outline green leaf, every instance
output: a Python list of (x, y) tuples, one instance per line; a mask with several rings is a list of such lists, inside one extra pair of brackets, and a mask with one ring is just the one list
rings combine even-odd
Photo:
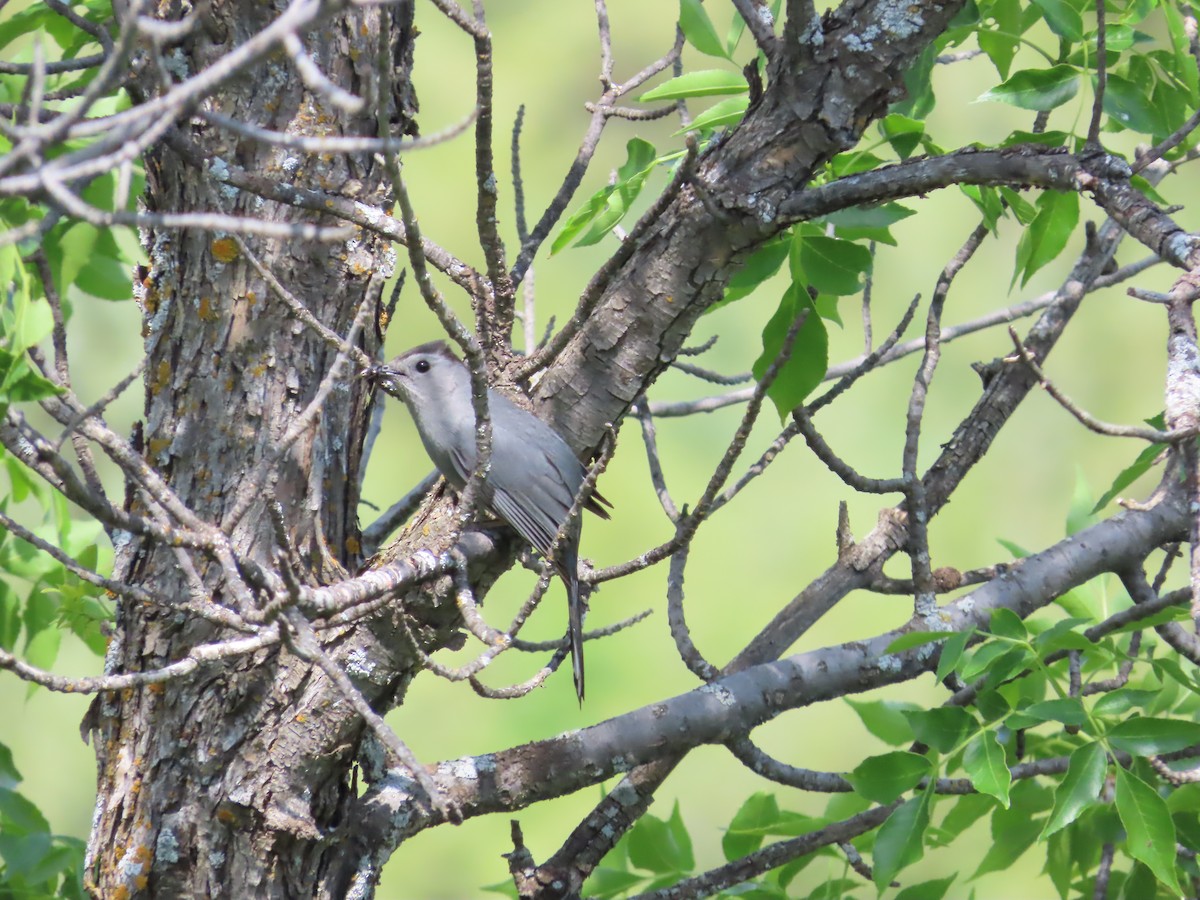
[(1103, 102), (1103, 109), (1114, 120), (1126, 128), (1149, 135), (1164, 134), (1168, 131), (1151, 99), (1144, 90), (1131, 80), (1110, 73), (1107, 77), (1106, 86)]
[(742, 16), (735, 9), (727, 34), (725, 44), (725, 57), (731, 59), (741, 39), (746, 27), (746, 23)]
[(1016, 37), (998, 30), (989, 30), (985, 29), (978, 31), (977, 38), (980, 49), (987, 55), (996, 69), (999, 76), (1003, 79), (1008, 77), (1019, 41)]
[(874, 154), (860, 150), (855, 150), (836, 155), (829, 162), (829, 173), (832, 178), (841, 178), (851, 175), (873, 170), (884, 164), (884, 160)]
[(947, 639), (942, 648), (936, 672), (936, 676), (939, 681), (944, 680), (957, 666), (963, 655), (967, 644), (975, 633), (973, 628), (960, 632)]
[(106, 255), (96, 254), (86, 261), (79, 270), (75, 282), (78, 289), (96, 298), (113, 301), (122, 301), (129, 300), (133, 297), (132, 271), (129, 265), (123, 261)]
[(1079, 199), (1076, 193), (1060, 193), (1047, 191), (1037, 201), (1038, 214), (1022, 235), (1018, 246), (1016, 266), (1013, 277), (1013, 283), (1020, 275), (1022, 287), (1027, 283), (1030, 277), (1060, 254), (1077, 227), (1079, 216)]
[(1040, 721), (1058, 721), (1068, 725), (1083, 725), (1087, 720), (1087, 716), (1079, 700), (1075, 698), (1063, 698), (1049, 700), (1029, 705), (1019, 712)]
[(727, 861), (732, 861), (754, 852), (761, 846), (765, 833), (764, 829), (779, 821), (781, 814), (774, 794), (763, 792), (757, 792), (746, 799), (734, 815), (726, 832), (722, 839), (722, 847)]
[(989, 8), (990, 16), (994, 21), (994, 29), (982, 29), (977, 32), (977, 41), (981, 50), (986, 53), (1002, 79), (1009, 77), (1013, 58), (1020, 43), (1021, 25), (1021, 0), (993, 0)]
[(680, 0), (679, 26), (685, 38), (694, 48), (707, 55), (728, 59), (728, 54), (700, 0)]
[(765, 837), (774, 836), (794, 837), (814, 831), (826, 824), (824, 820), (779, 809), (774, 795), (760, 791), (748, 798), (732, 819), (722, 841), (722, 848), (728, 861), (740, 858), (759, 849)]
[(957, 636), (961, 633), (951, 631), (929, 632), (918, 631), (901, 635), (892, 641), (885, 650), (885, 654), (899, 653), (919, 646), (942, 641), (952, 636)]
[(1005, 607), (998, 607), (992, 611), (989, 621), (989, 629), (992, 634), (1016, 641), (1024, 641), (1028, 635), (1027, 629), (1022, 619), (1012, 610)]
[(1099, 716), (1110, 716), (1121, 715), (1135, 708), (1144, 708), (1149, 706), (1161, 696), (1161, 689), (1155, 690), (1141, 690), (1130, 688), (1122, 688), (1101, 696), (1092, 708), (1093, 714)]
[[(25, 650), (25, 657), (31, 665), (44, 669), (50, 669), (56, 660), (61, 643), (62, 632), (56, 628), (51, 627), (30, 636), (26, 643)], [(31, 692), (37, 685), (30, 684)]]
[(596, 193), (575, 213), (565, 222), (559, 235), (552, 244), (551, 255), (571, 244), (590, 225), (589, 232), (578, 239), (577, 247), (596, 243), (617, 225), (628, 211), (629, 205), (640, 192), (656, 161), (656, 151), (653, 145), (637, 137), (628, 141), (626, 162), (618, 169), (616, 184), (607, 186)]
[(1060, 620), (1036, 634), (1032, 643), (1042, 656), (1061, 649), (1092, 650), (1096, 645), (1075, 629), (1090, 624), (1091, 620), (1083, 617), (1069, 617)]
[(19, 793), (8, 789), (0, 788), (0, 821), (3, 825), (0, 831), (14, 830), (24, 834), (36, 832), (49, 832), (50, 828), (49, 824), (37, 806)]
[(969, 794), (961, 797), (956, 797), (950, 810), (943, 819), (937, 830), (942, 843), (949, 844), (985, 815), (995, 809), (995, 801), (986, 795), (978, 794)]
[(950, 753), (970, 734), (978, 729), (978, 722), (962, 707), (939, 707), (930, 709), (910, 711), (905, 714), (917, 739), (923, 743), (943, 753)]
[(1047, 69), (1029, 69), (1016, 72), (999, 85), (982, 94), (977, 101), (998, 101), (1032, 111), (1048, 111), (1068, 102), (1077, 94), (1080, 84), (1080, 75), (1073, 66), (1057, 65)]
[(924, 852), (924, 838), (930, 819), (931, 793), (926, 791), (900, 805), (888, 818), (880, 828), (874, 844), (874, 880), (877, 887), (882, 891), (903, 868), (921, 859)]
[(1045, 854), (1046, 860), (1043, 871), (1049, 878), (1054, 887), (1058, 892), (1060, 900), (1068, 900), (1072, 881), (1072, 874), (1075, 862), (1071, 843), (1072, 831), (1059, 831), (1049, 837), (1045, 842)]
[(865, 207), (852, 207), (824, 217), (824, 221), (834, 225), (837, 237), (851, 241), (874, 241), (892, 246), (897, 246), (897, 241), (890, 231), (890, 225), (915, 213), (911, 210), (906, 208), (897, 203), (888, 203), (877, 206)]
[(1140, 452), (1132, 464), (1120, 472), (1110, 487), (1097, 502), (1092, 512), (1096, 513), (1105, 507), (1126, 488), (1148, 471), (1153, 465), (1155, 461), (1166, 450), (1166, 445), (1154, 443), (1147, 446)]
[(11, 750), (5, 745), (0, 742), (0, 788), (7, 789), (14, 788), (22, 779), (19, 771), (15, 765)]
[(1014, 559), (1022, 559), (1030, 555), (1026, 549), (1014, 542), (998, 537), (997, 542), (1012, 555)]
[(991, 843), (973, 877), (995, 871), (1002, 871), (1012, 866), (1036, 841), (1040, 825), (1034, 814), (1042, 807), (1043, 799), (1049, 801), (1049, 793), (1031, 781), (1027, 780), (1016, 783), (1011, 790), (1011, 804), (1009, 808), (997, 807), (993, 812), (991, 822)]
[[(600, 866), (593, 870), (583, 886), (582, 896), (602, 898), (601, 900), (623, 896), (647, 879), (644, 876), (622, 870)], [(512, 879), (506, 879), (494, 886), (495, 893), (502, 893), (516, 898), (516, 894)]]
[(824, 216), (824, 220), (838, 228), (879, 228), (891, 225), (915, 215), (915, 211), (896, 202), (889, 202), (868, 206), (852, 206)]
[(942, 900), (949, 888), (955, 881), (956, 876), (952, 875), (946, 878), (927, 881), (905, 887), (896, 894), (894, 900)]
[(5, 297), (13, 306), (0, 305), (0, 338), (6, 343), (8, 352), (19, 356), (27, 349), (41, 342), (53, 329), (53, 317), (48, 303), (43, 300), (33, 300), (25, 290), (21, 290)]
[(52, 229), (44, 244), (55, 280), (55, 287), (63, 294), (74, 284), (79, 272), (90, 260), (101, 233), (97, 227), (87, 222), (79, 222), (66, 227), (62, 232)]
[(1078, 748), (1071, 754), (1067, 772), (1055, 792), (1054, 807), (1041, 834), (1043, 840), (1076, 820), (1087, 807), (1097, 802), (1107, 766), (1107, 759), (1103, 747), (1094, 742)]
[(749, 97), (731, 97), (718, 102), (711, 107), (695, 116), (689, 125), (676, 131), (674, 135), (684, 134), (688, 131), (709, 129), (732, 125), (741, 121), (749, 105)]
[(578, 247), (587, 246), (597, 243), (615, 227), (627, 214), (632, 203), (640, 193), (656, 162), (654, 146), (643, 140), (634, 137), (627, 145), (627, 161), (617, 170), (617, 180), (605, 197), (603, 205), (594, 217), (587, 232), (575, 242)]
[(0, 581), (0, 648), (7, 650), (11, 653), (13, 648), (17, 646), (17, 637), (20, 633), (20, 598), (4, 581)]
[(901, 159), (907, 159), (919, 145), (925, 131), (925, 122), (895, 113), (883, 118), (880, 122), (880, 128), (885, 138)]
[[(47, 27), (56, 17), (47, 5), (35, 3), (29, 7), (18, 12), (7, 14), (0, 24), (0, 48), (4, 47), (21, 37)], [(6, 53), (6, 58), (12, 58)]]
[(1115, 800), (1118, 814), (1127, 834), (1126, 851), (1151, 869), (1160, 882), (1178, 896), (1183, 893), (1178, 881), (1175, 864), (1176, 850), (1176, 831), (1166, 804), (1154, 789), (1127, 770), (1117, 766)]
[(1015, 190), (1003, 185), (999, 190), (1001, 196), (1008, 205), (1019, 222), (1023, 225), (1028, 225), (1036, 218), (1037, 212), (1036, 208)]
[(742, 266), (732, 277), (727, 285), (722, 299), (708, 308), (706, 313), (740, 299), (752, 293), (757, 287), (777, 273), (788, 256), (792, 235), (787, 235), (767, 242), (750, 255)]
[(808, 235), (798, 232), (793, 245), (804, 282), (816, 288), (819, 293), (843, 296), (854, 294), (862, 289), (864, 276), (871, 270), (872, 257), (868, 248), (852, 242), (823, 236)]
[(982, 793), (993, 796), (1006, 808), (1010, 805), (1009, 790), (1012, 779), (1006, 760), (1005, 750), (998, 742), (996, 731), (985, 731), (975, 736), (966, 746), (963, 759), (964, 767), (973, 786)]
[(642, 94), (638, 99), (643, 102), (658, 100), (672, 100), (693, 97), (744, 93), (748, 92), (748, 85), (744, 77), (739, 73), (726, 70), (700, 70), (675, 77)]
[(931, 76), (936, 60), (937, 53), (933, 42), (928, 42), (924, 48), (909, 64), (903, 78), (907, 98), (891, 106), (891, 111), (919, 119), (925, 119), (935, 106), (935, 101)]
[(1083, 39), (1083, 25), (1082, 18), (1077, 10), (1066, 0), (1033, 0), (1045, 15), (1045, 20), (1053, 32), (1060, 37), (1068, 41), (1077, 42)]
[(1095, 524), (1097, 520), (1092, 511), (1092, 493), (1085, 476), (1081, 469), (1076, 467), (1075, 483), (1070, 506), (1066, 520), (1066, 536), (1071, 536)]
[(903, 701), (862, 701), (846, 698), (847, 704), (857, 713), (866, 729), (874, 736), (889, 745), (896, 746), (912, 742), (914, 735), (906, 714), (920, 711), (921, 707), (915, 704)]
[(932, 772), (932, 764), (923, 756), (905, 751), (893, 751), (866, 759), (845, 776), (858, 794), (878, 804), (888, 804), (915, 786)]
[(821, 381), (828, 367), (828, 338), (825, 326), (806, 290), (801, 286), (793, 284), (785, 293), (780, 305), (764, 329), (762, 337), (763, 351), (752, 367), (755, 378), (761, 380), (782, 349), (786, 336), (797, 316), (806, 308), (809, 312), (794, 341), (791, 354), (778, 369), (775, 379), (767, 393), (782, 418), (790, 414)]
[(983, 216), (983, 224), (989, 230), (995, 232), (998, 221), (1004, 214), (1004, 209), (998, 192), (993, 188), (988, 186), (966, 185), (959, 185), (958, 189), (974, 203)]
[(1163, 893), (1159, 891), (1158, 882), (1153, 872), (1146, 866), (1135, 862), (1130, 873), (1121, 886), (1120, 900), (1145, 900), (1145, 898), (1153, 898), (1162, 897)]
[(643, 816), (630, 832), (629, 853), (631, 862), (639, 868), (658, 873), (689, 873), (695, 866), (690, 837), (682, 821), (677, 800), (670, 819), (665, 821), (650, 815)]
[(1179, 750), (1200, 742), (1200, 723), (1182, 720), (1141, 716), (1128, 719), (1118, 724), (1107, 733), (1106, 738), (1116, 749), (1123, 750), (1137, 756), (1147, 756)]
[(980, 675), (986, 673), (990, 683), (996, 683), (1006, 678), (1015, 670), (1023, 666), (1028, 656), (1028, 651), (1021, 647), (1013, 647), (1006, 642), (992, 641), (979, 646), (969, 657), (961, 672), (962, 677), (968, 681), (972, 681)]

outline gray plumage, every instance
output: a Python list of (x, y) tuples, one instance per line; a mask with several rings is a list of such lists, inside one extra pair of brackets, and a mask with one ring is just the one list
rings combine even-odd
[[(487, 393), (492, 430), (492, 452), (483, 495), (486, 505), (543, 555), (548, 555), (587, 473), (584, 467), (560, 435), (539, 418), (490, 388)], [(437, 469), (456, 490), (461, 491), (476, 465), (475, 420), (469, 369), (440, 341), (413, 348), (372, 373), (386, 392), (402, 400), (410, 411), (422, 441)], [(581, 703), (584, 695), (582, 616), (577, 570), (580, 524), (578, 517), (570, 525), (555, 560), (556, 570), (566, 585), (568, 595), (569, 629), (575, 687)], [(585, 507), (604, 518), (609, 516), (599, 503), (608, 503), (596, 493)]]

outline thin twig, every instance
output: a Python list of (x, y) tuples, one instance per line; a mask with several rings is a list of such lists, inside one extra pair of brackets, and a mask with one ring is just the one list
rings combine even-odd
[(914, 378), (906, 415), (906, 432), (902, 466), (909, 532), (908, 554), (911, 558), (915, 615), (922, 617), (936, 614), (937, 606), (928, 539), (929, 510), (925, 501), (924, 483), (917, 471), (919, 441), (928, 391), (941, 353), (941, 320), (946, 298), (954, 279), (979, 248), (989, 232), (986, 224), (980, 224), (972, 232), (939, 276), (927, 317), (924, 358)]
[(1090, 430), (1107, 436), (1136, 438), (1150, 442), (1167, 444), (1182, 441), (1194, 436), (1196, 432), (1183, 429), (1164, 431), (1146, 426), (1117, 425), (1102, 421), (1093, 416), (1077, 404), (1049, 380), (1041, 368), (1032, 358), (1014, 329), (1011, 326), (1008, 330), (1020, 362), (1029, 367), (1048, 394), (1082, 424)]

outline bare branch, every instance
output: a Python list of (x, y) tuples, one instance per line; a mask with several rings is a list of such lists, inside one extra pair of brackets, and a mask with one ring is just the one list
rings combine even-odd
[(1009, 327), (1009, 335), (1013, 342), (1019, 361), (1030, 368), (1037, 378), (1039, 383), (1055, 401), (1087, 428), (1099, 434), (1117, 437), (1131, 437), (1155, 443), (1174, 443), (1196, 435), (1185, 431), (1164, 431), (1146, 426), (1132, 426), (1111, 424), (1097, 419), (1073, 401), (1050, 381), (1036, 362), (1032, 360), (1014, 329)]

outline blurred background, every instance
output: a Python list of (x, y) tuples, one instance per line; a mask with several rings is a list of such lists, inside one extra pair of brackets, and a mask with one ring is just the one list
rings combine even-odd
[[(899, 498), (859, 498), (830, 473), (797, 440), (770, 469), (700, 531), (687, 573), (686, 609), (695, 642), (708, 659), (722, 665), (834, 558), (837, 505), (845, 499), (856, 536), (871, 530), (880, 508)], [(586, 725), (696, 687), (668, 636), (665, 612), (665, 565), (604, 586), (592, 599), (589, 629), (650, 609), (654, 614), (636, 628), (588, 646), (588, 699), (580, 710), (565, 668), (534, 694), (512, 703), (480, 699), (467, 686), (422, 676), (388, 720), (423, 762), (495, 751)], [(1095, 500), (1143, 447), (1086, 432), (1042, 392), (1033, 393), (931, 528), (932, 565), (967, 569), (1010, 559), (1000, 539), (1037, 551), (1061, 538), (1074, 497)], [(504, 2), (487, 9), (495, 40), (497, 148), (503, 232), (515, 248), (507, 125), (525, 104), (522, 158), (528, 218), (536, 221), (574, 156), (588, 119), (584, 104), (599, 95), (599, 50), (592, 4)], [(1121, 288), (1090, 296), (1047, 365), (1048, 374), (1080, 404), (1104, 420), (1133, 423), (1161, 411), (1166, 329), (1162, 308), (1130, 300)], [(32, 691), (12, 677), (0, 676), (0, 740), (11, 747), (27, 793), (59, 832), (86, 837), (92, 808), (95, 764), (77, 729), (89, 699)], [(424, 833), (398, 850), (385, 872), (380, 898), (463, 898), (506, 879), (510, 816), (494, 816)], [(905, 203), (919, 213), (892, 228), (900, 247), (878, 247), (872, 304), (877, 341), (887, 334), (915, 293), (929, 298), (939, 273), (980, 218), (963, 194), (950, 189)], [(751, 792), (773, 789), (782, 808), (819, 815), (828, 800), (772, 787), (745, 770), (722, 748), (702, 748), (689, 756), (662, 789), (653, 813), (666, 819), (677, 802), (691, 832), (700, 869), (721, 863), (721, 829)], [(888, 478), (899, 473), (907, 401), (919, 354), (869, 375), (816, 421), (835, 450), (864, 474)], [(626, 423), (601, 490), (615, 505), (612, 521), (586, 520), (581, 553), (602, 567), (624, 561), (671, 537), (651, 487), (637, 423)], [(448, 144), (405, 159), (406, 175), (426, 236), (472, 264), (482, 262), (474, 236), (473, 150), (469, 131)], [(418, 4), (417, 80), (421, 131), (430, 135), (462, 119), (474, 104), (472, 44), (428, 4)], [(976, 99), (1000, 80), (985, 56), (934, 71), (938, 104), (926, 127), (941, 147), (998, 143), (1014, 128), (1030, 129), (1033, 114)], [(785, 715), (754, 734), (764, 747), (795, 766), (843, 771), (884, 749), (843, 701)], [(959, 276), (948, 298), (943, 324), (955, 324), (1056, 288), (1082, 246), (1083, 228), (1060, 261), (1040, 271), (1026, 287), (1009, 289), (1019, 228), (1006, 220)], [(136, 306), (76, 297), (72, 352), (79, 372), (96, 373), (82, 399), (91, 401), (135, 365), (142, 351)], [(970, 363), (1007, 355), (1012, 344), (1002, 329), (947, 344), (929, 396), (920, 458), (926, 466), (981, 392)], [(740, 406), (701, 416), (660, 421), (658, 433), (668, 484), (677, 503), (694, 503), (740, 420)], [(761, 331), (785, 286), (781, 278), (753, 296), (702, 318), (690, 343), (720, 339), (698, 363), (725, 373), (746, 372), (761, 350)], [(365, 500), (384, 509), (432, 469), (404, 409), (391, 403), (367, 474)], [(617, 81), (622, 81), (665, 52), (673, 40), (677, 5), (609, 0)], [(591, 275), (617, 244), (611, 236), (597, 246), (540, 257), (534, 269), (539, 335), (551, 314), (564, 322)], [(908, 619), (911, 600), (855, 593), (846, 599), (794, 648), (804, 650), (877, 634)], [(675, 119), (633, 123), (614, 118), (571, 212), (607, 181), (634, 135), (650, 140), (661, 153), (681, 146)], [(602, 795), (596, 788), (516, 813), (536, 860), (546, 859)], [(1055, 897), (1036, 845), (1015, 867), (970, 884), (979, 899)], [(902, 876), (906, 882), (971, 873), (989, 840), (986, 821), (948, 850), (933, 851)], [(410, 286), (388, 334), (387, 355), (442, 335), (436, 321)], [(514, 569), (488, 594), (485, 615), (493, 624), (507, 622), (534, 582), (533, 574)], [(831, 364), (863, 352), (858, 296), (842, 300), (843, 329), (830, 326)], [(556, 582), (525, 634), (533, 640), (560, 636), (565, 623), (563, 588)], [(722, 389), (671, 371), (655, 385), (652, 400), (684, 400), (719, 393)], [(542, 660), (508, 653), (484, 673), (497, 686), (529, 678)], [(1085, 130), (1092, 95), (1087, 90), (1052, 115), (1049, 128)], [(56, 669), (65, 674), (94, 673), (100, 662), (68, 636)], [(747, 446), (742, 467), (757, 458), (782, 427), (774, 411), (766, 408)], [(870, 696), (926, 702), (946, 693), (928, 678)], [(844, 865), (818, 859), (795, 882), (796, 897), (844, 871)], [(132, 390), (112, 412), (110, 423), (125, 428), (140, 414), (141, 398)], [(1161, 266), (1136, 279), (1140, 287), (1166, 291), (1174, 275)], [(732, 12), (726, 3), (706, 5), (722, 34)], [(443, 283), (445, 296), (463, 317), (470, 316), (465, 299)], [(1108, 147), (1131, 156), (1133, 146), (1125, 135), (1108, 135)], [(1117, 260), (1130, 263), (1146, 252), (1127, 240)], [(687, 50), (687, 69), (722, 65)], [(666, 183), (661, 172), (649, 184), (639, 209)], [(1196, 231), (1195, 209), (1185, 209), (1176, 220)], [(905, 577), (905, 558), (896, 556), (888, 572)], [(747, 34), (737, 57), (740, 66), (752, 57)], [(920, 335), (925, 302), (907, 336)], [(1125, 494), (1139, 497), (1157, 472)], [(1170, 182), (1163, 188), (1175, 203), (1180, 187)], [(1085, 199), (1083, 217), (1100, 218)]]

